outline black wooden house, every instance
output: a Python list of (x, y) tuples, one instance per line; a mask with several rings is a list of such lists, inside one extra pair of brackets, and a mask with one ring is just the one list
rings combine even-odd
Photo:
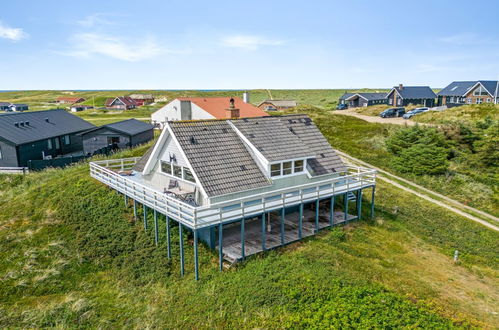
[(61, 109), (54, 109), (54, 110), (20, 113), (10, 113), (0, 114), (0, 167), (28, 167), (28, 160), (36, 160), (49, 159), (67, 155), (75, 155), (83, 153), (83, 147), (81, 137), (77, 134), (95, 127), (95, 126), (88, 122)]

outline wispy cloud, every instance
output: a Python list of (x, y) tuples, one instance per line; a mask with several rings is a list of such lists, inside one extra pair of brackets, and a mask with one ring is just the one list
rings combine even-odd
[(148, 37), (138, 40), (128, 40), (118, 37), (94, 33), (82, 33), (73, 36), (71, 40), (73, 47), (69, 50), (61, 53), (70, 56), (84, 58), (88, 58), (94, 56), (103, 56), (125, 61), (134, 62), (153, 58), (166, 53), (175, 53), (163, 47), (152, 37)]
[(256, 50), (264, 46), (276, 46), (283, 45), (286, 41), (278, 40), (273, 40), (265, 38), (259, 36), (249, 35), (232, 35), (234, 36), (229, 36), (222, 39), (222, 45), (226, 47), (230, 47), (243, 49), (248, 50)]
[(458, 34), (442, 37), (439, 40), (442, 42), (450, 44), (458, 45), (462, 45), (466, 44), (475, 39), (477, 39), (475, 35), (471, 33), (460, 33)]
[(108, 14), (102, 13), (96, 13), (91, 15), (90, 15), (80, 20), (76, 21), (76, 24), (81, 25), (79, 26), (90, 28), (88, 27), (93, 27), (99, 25), (113, 25), (116, 23), (109, 18), (112, 16), (117, 16), (115, 15)]
[(0, 21), (0, 38), (7, 39), (13, 41), (18, 41), (24, 39), (28, 37), (28, 34), (21, 28), (13, 28), (8, 26), (4, 24)]

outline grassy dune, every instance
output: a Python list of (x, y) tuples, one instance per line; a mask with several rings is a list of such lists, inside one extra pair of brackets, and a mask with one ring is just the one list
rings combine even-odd
[[(140, 221), (134, 222), (131, 208), (125, 208), (122, 197), (89, 177), (85, 163), (65, 169), (53, 170), (21, 176), (0, 175), (0, 327), (183, 327), (207, 328), (240, 327), (244, 328), (361, 327), (494, 327), (498, 321), (498, 234), (382, 183), (377, 186), (376, 221), (364, 220), (343, 228), (323, 231), (320, 235), (249, 260), (222, 273), (217, 272), (217, 254), (202, 245), (200, 252), (201, 282), (193, 280), (192, 236), (184, 232), (187, 243), (186, 278), (179, 277), (178, 230), (173, 228), (173, 259), (167, 261), (163, 221), (160, 226), (161, 242), (155, 247), (151, 229), (145, 232)], [(119, 157), (143, 154), (146, 146), (114, 155)], [(459, 249), (461, 257), (459, 265), (452, 262), (453, 249)], [(368, 220), (368, 205), (366, 199), (363, 217)]]

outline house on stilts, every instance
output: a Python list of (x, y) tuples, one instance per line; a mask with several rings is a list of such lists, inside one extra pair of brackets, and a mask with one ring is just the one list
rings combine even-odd
[[(228, 119), (167, 122), (157, 142), (142, 158), (95, 161), (90, 164), (91, 176), (125, 195), (125, 202), (132, 198), (135, 215), (142, 204), (145, 227), (149, 226), (147, 219), (147, 212), (154, 213), (155, 238), (158, 242), (158, 218), (166, 222), (168, 255), (171, 259), (170, 228), (173, 222), (181, 230), (193, 231), (195, 279), (199, 279), (198, 254), (198, 243), (200, 239), (212, 248), (218, 250), (220, 267), (222, 271), (224, 261), (235, 262), (254, 254), (288, 244), (315, 234), (320, 230), (360, 218), (364, 190), (369, 188), (370, 212), (373, 217), (376, 170), (346, 165), (307, 115), (272, 116), (251, 118), (238, 118), (238, 111), (233, 104), (226, 110)], [(181, 233), (180, 240), (181, 275), (184, 274), (184, 244)]]

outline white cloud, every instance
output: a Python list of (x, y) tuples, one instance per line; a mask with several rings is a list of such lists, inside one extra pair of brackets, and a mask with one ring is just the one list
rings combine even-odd
[(73, 48), (63, 53), (65, 55), (86, 58), (98, 55), (104, 56), (125, 61), (134, 62), (152, 58), (165, 53), (174, 53), (162, 47), (151, 37), (139, 40), (125, 40), (121, 38), (94, 33), (81, 33), (73, 36), (71, 40), (73, 44)]
[(272, 40), (264, 38), (258, 36), (246, 35), (232, 35), (234, 36), (229, 36), (222, 39), (222, 45), (228, 47), (239, 48), (247, 50), (256, 50), (263, 46), (278, 46), (283, 44), (286, 42), (279, 40)]
[(77, 24), (84, 27), (93, 27), (99, 25), (111, 25), (115, 24), (115, 23), (108, 19), (105, 18), (112, 15), (100, 13), (96, 13), (91, 15), (90, 15), (80, 20), (76, 21)]
[(0, 38), (7, 39), (8, 39), (12, 41), (18, 41), (24, 39), (28, 37), (28, 34), (23, 31), (23, 29), (19, 28), (13, 28), (6, 25), (4, 25), (0, 20)]

